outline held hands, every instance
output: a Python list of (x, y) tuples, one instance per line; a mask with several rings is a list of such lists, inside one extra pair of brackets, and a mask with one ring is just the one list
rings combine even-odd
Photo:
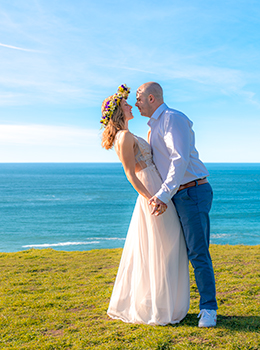
[(155, 214), (155, 216), (158, 216), (162, 214), (166, 211), (167, 207), (167, 205), (156, 197), (156, 196), (153, 197), (149, 199), (148, 204), (153, 206), (153, 209), (151, 213), (152, 215)]

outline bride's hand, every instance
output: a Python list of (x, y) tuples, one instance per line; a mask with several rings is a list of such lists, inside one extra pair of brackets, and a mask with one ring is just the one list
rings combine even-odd
[(148, 204), (153, 206), (153, 208), (151, 214), (151, 215), (155, 214), (155, 216), (158, 216), (162, 214), (166, 211), (167, 207), (167, 205), (156, 197), (157, 196), (153, 196), (148, 202)]
[(167, 205), (165, 203), (164, 205), (160, 204), (155, 213), (155, 216), (158, 216), (164, 213), (167, 209)]

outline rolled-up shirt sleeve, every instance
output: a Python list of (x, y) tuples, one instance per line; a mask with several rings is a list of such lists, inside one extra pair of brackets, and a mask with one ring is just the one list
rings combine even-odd
[(162, 135), (169, 155), (170, 163), (167, 176), (160, 189), (155, 195), (158, 198), (165, 203), (169, 202), (180, 186), (187, 168), (189, 162), (190, 148), (190, 127), (188, 121), (184, 118), (173, 115), (168, 115), (164, 120), (164, 129)]

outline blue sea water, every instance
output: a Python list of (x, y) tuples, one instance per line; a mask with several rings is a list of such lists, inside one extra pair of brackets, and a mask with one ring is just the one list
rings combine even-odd
[[(121, 164), (117, 163), (68, 163), (64, 164), (44, 163), (24, 164), (26, 163), (6, 164), (1, 163), (0, 171), (0, 252), (13, 252), (33, 248), (50, 248), (62, 250), (84, 250), (123, 247), (129, 224), (137, 195), (126, 179)], [(222, 244), (238, 244), (253, 245), (260, 244), (260, 164), (244, 164), (208, 163), (207, 167), (210, 173), (209, 179), (214, 191), (214, 199), (211, 214), (211, 243)]]

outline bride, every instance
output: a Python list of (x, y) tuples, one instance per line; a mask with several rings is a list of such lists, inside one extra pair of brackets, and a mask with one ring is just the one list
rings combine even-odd
[(126, 101), (130, 90), (125, 84), (118, 87), (118, 92), (103, 101), (101, 122), (105, 128), (102, 137), (102, 147), (109, 150), (114, 146), (117, 154), (123, 165), (126, 176), (135, 189), (139, 193), (131, 220), (107, 313), (112, 318), (131, 323), (142, 323), (154, 325), (162, 325), (178, 323), (186, 316), (189, 308), (189, 277), (187, 253), (182, 231), (173, 203), (171, 202), (166, 206), (151, 207), (148, 203), (149, 199), (158, 191), (162, 182), (159, 174), (153, 162), (150, 145), (143, 139), (131, 133), (128, 128), (128, 121), (133, 119), (132, 108)]

